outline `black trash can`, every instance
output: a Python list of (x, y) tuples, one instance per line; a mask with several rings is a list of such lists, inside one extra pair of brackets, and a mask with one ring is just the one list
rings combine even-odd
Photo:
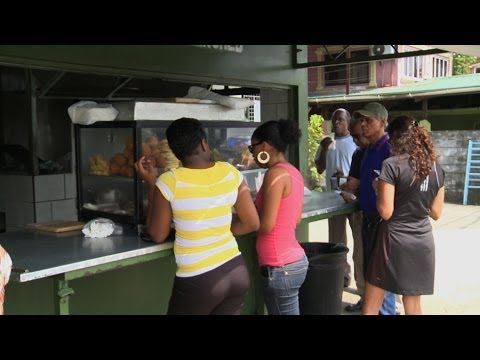
[(300, 243), (304, 249), (309, 262), (306, 278), (299, 292), (300, 315), (341, 315), (343, 286), (344, 282), (344, 264), (349, 248), (340, 243), (334, 243), (314, 242), (312, 243)]

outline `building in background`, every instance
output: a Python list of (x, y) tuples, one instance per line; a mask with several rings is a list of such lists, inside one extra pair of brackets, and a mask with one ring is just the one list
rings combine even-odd
[[(426, 55), (350, 64), (351, 65), (337, 65), (317, 67), (310, 67), (308, 71), (308, 91), (310, 97), (335, 94), (349, 94), (370, 89), (406, 85), (433, 78), (452, 76), (453, 53), (440, 53), (438, 54)], [(308, 45), (308, 62), (324, 61), (328, 59), (353, 59), (357, 57), (366, 57), (372, 55), (381, 55), (394, 54), (396, 50), (390, 45), (350, 45), (345, 49), (345, 45)], [(406, 52), (432, 49), (425, 45), (395, 45), (399, 53)]]
[(475, 64), (474, 64), (470, 66), (471, 72), (471, 73), (476, 74), (480, 73), (480, 62)]

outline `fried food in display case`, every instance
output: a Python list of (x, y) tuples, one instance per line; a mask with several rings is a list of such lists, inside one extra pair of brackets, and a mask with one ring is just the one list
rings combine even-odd
[[(166, 137), (166, 130), (171, 121), (136, 120), (138, 121), (121, 121), (97, 122), (91, 125), (75, 125), (78, 211), (81, 220), (87, 221), (97, 217), (105, 217), (121, 223), (144, 224), (146, 216), (147, 192), (146, 186), (135, 173), (134, 162), (142, 156), (146, 156), (157, 171), (158, 176), (166, 171), (183, 166), (181, 162), (176, 158), (169, 146)], [(213, 161), (228, 161), (242, 171), (258, 168), (248, 149), (251, 135), (258, 124), (238, 121), (203, 121)]]

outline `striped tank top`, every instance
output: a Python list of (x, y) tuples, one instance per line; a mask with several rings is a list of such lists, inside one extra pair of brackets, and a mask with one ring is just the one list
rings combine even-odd
[(157, 180), (156, 185), (171, 205), (176, 233), (174, 246), (174, 250), (177, 267), (176, 275), (180, 277), (191, 277), (205, 273), (220, 266), (240, 254), (236, 240), (231, 232), (232, 208), (237, 199), (238, 189), (243, 180), (243, 176), (237, 169), (227, 162), (216, 162), (213, 167), (205, 169), (176, 168), (162, 174)]

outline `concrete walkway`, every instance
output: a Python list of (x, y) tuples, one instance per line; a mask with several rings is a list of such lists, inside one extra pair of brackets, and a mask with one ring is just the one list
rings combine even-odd
[[(423, 313), (427, 315), (439, 314), (444, 315), (480, 315), (480, 206), (445, 204), (441, 218), (437, 221), (432, 220), (436, 249), (436, 263), (435, 286), (434, 295), (422, 296), (422, 303)], [(310, 231), (315, 233), (318, 238), (328, 242), (328, 223), (326, 219), (310, 224)], [(350, 303), (356, 303), (360, 297), (356, 294), (355, 282), (352, 280), (351, 288), (345, 289), (343, 296), (343, 307)], [(347, 231), (348, 241), (348, 247), (352, 250), (352, 239), (350, 231)], [(352, 264), (351, 251), (347, 255), (348, 261)], [(341, 314), (352, 314), (345, 311)], [(403, 308), (399, 309), (403, 314)]]

